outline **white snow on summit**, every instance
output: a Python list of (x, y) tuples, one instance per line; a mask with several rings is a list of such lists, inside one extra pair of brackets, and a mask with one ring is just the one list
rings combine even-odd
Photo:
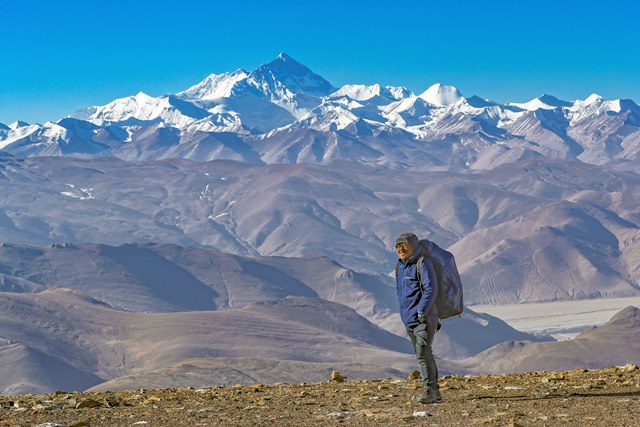
[(100, 126), (116, 123), (121, 124), (151, 124), (155, 122), (163, 122), (168, 125), (181, 128), (186, 126), (195, 120), (203, 118), (210, 114), (196, 106), (171, 95), (156, 98), (139, 91), (138, 95), (117, 99), (104, 106), (98, 107), (94, 106), (80, 111), (70, 117), (86, 120)]
[(592, 94), (583, 101), (578, 101), (576, 102), (581, 102), (585, 104), (586, 105), (598, 103), (599, 103), (605, 100), (604, 99), (603, 97), (599, 95), (594, 93), (595, 94)]
[(459, 91), (453, 86), (447, 86), (436, 83), (430, 87), (424, 92), (417, 97), (423, 99), (431, 104), (438, 106), (446, 106), (454, 104), (461, 100), (463, 98)]
[(572, 105), (571, 103), (564, 101), (558, 99), (550, 95), (545, 94), (526, 103), (511, 103), (507, 105), (515, 106), (524, 110), (533, 111), (540, 109), (551, 110), (562, 107), (568, 107)]
[(29, 126), (29, 124), (25, 122), (21, 121), (13, 121), (9, 126), (10, 129), (15, 131), (16, 130), (19, 128), (26, 127), (24, 126)]
[(244, 70), (240, 69), (232, 73), (212, 74), (206, 77), (203, 81), (176, 95), (182, 98), (205, 100), (213, 100), (221, 98), (230, 97), (234, 88), (238, 82), (247, 78), (248, 74)]
[(619, 99), (613, 100), (605, 100), (603, 97), (596, 94), (592, 94), (583, 101), (581, 100), (577, 100), (567, 109), (569, 110), (572, 122), (576, 122), (592, 116), (598, 116), (610, 112), (615, 113), (619, 113), (627, 109), (631, 110), (640, 116), (640, 107), (632, 101)]
[(403, 87), (394, 87), (388, 86), (383, 88), (379, 84), (369, 85), (355, 85), (345, 85), (331, 95), (332, 98), (347, 96), (352, 99), (358, 101), (365, 101), (377, 97), (385, 98), (391, 101), (395, 101), (407, 98), (413, 94), (407, 89)]
[(41, 129), (41, 125), (31, 125), (21, 126), (14, 129), (10, 125), (11, 131), (8, 132), (5, 139), (0, 140), (0, 149), (2, 149), (21, 139), (28, 137), (36, 132)]
[(257, 88), (264, 91), (268, 90), (272, 93), (278, 84), (294, 94), (303, 93), (307, 95), (318, 97), (327, 96), (336, 89), (321, 76), (312, 72), (309, 68), (298, 62), (285, 53), (280, 53), (276, 59), (267, 64), (260, 66), (250, 74), (250, 78)]

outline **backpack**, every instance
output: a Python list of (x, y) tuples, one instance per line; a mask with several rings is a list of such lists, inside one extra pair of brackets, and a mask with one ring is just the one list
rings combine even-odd
[(423, 261), (425, 257), (431, 261), (436, 273), (438, 284), (438, 291), (435, 303), (438, 310), (440, 319), (448, 318), (462, 313), (464, 308), (463, 303), (463, 290), (461, 280), (453, 254), (443, 249), (433, 242), (426, 239), (419, 242), (422, 246), (422, 255), (417, 262), (417, 272), (420, 285), (421, 281), (420, 273)]

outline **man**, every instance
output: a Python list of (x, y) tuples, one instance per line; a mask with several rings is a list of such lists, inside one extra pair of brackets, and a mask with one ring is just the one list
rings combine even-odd
[[(442, 399), (438, 385), (438, 371), (432, 349), (432, 343), (439, 324), (439, 317), (437, 307), (435, 303), (438, 289), (435, 271), (430, 261), (422, 256), (423, 247), (414, 233), (402, 233), (396, 240), (396, 251), (399, 258), (396, 268), (396, 284), (401, 317), (406, 329), (421, 369), (424, 394), (413, 399), (421, 403), (434, 403)], [(418, 272), (418, 261), (422, 257), (420, 272)]]

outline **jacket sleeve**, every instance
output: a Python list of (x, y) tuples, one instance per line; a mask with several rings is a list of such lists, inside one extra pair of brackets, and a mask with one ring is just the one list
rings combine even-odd
[(421, 299), (418, 305), (418, 314), (426, 316), (434, 309), (438, 291), (437, 280), (435, 270), (431, 262), (426, 258), (424, 258), (422, 264), (420, 274), (423, 292)]

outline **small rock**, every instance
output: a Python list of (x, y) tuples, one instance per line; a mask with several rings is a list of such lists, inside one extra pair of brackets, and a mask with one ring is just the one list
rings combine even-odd
[(56, 423), (47, 422), (47, 423), (40, 424), (35, 427), (65, 427), (65, 425)]
[(542, 382), (545, 383), (553, 382), (558, 381), (563, 381), (565, 380), (565, 376), (563, 373), (559, 373), (559, 374), (549, 376), (542, 379)]
[(327, 414), (327, 417), (332, 418), (343, 418), (355, 416), (363, 414), (363, 411), (358, 411), (354, 412), (348, 411), (342, 411), (338, 412), (334, 412)]
[(110, 396), (105, 399), (105, 404), (106, 402), (107, 407), (112, 407), (127, 406), (126, 402), (122, 399), (118, 397), (114, 396)]
[(150, 404), (158, 402), (162, 400), (162, 399), (156, 396), (151, 396), (142, 403), (145, 404)]
[(343, 377), (338, 371), (333, 371), (331, 376), (331, 380), (334, 382), (344, 382), (346, 378), (347, 377)]
[(409, 374), (407, 378), (407, 380), (416, 380), (421, 378), (421, 374), (419, 371), (415, 370)]
[(77, 403), (76, 408), (76, 409), (89, 408), (93, 408), (103, 406), (103, 404), (93, 399), (85, 399)]
[(425, 411), (415, 411), (412, 415), (415, 417), (422, 417), (433, 416), (433, 414), (429, 412)]

